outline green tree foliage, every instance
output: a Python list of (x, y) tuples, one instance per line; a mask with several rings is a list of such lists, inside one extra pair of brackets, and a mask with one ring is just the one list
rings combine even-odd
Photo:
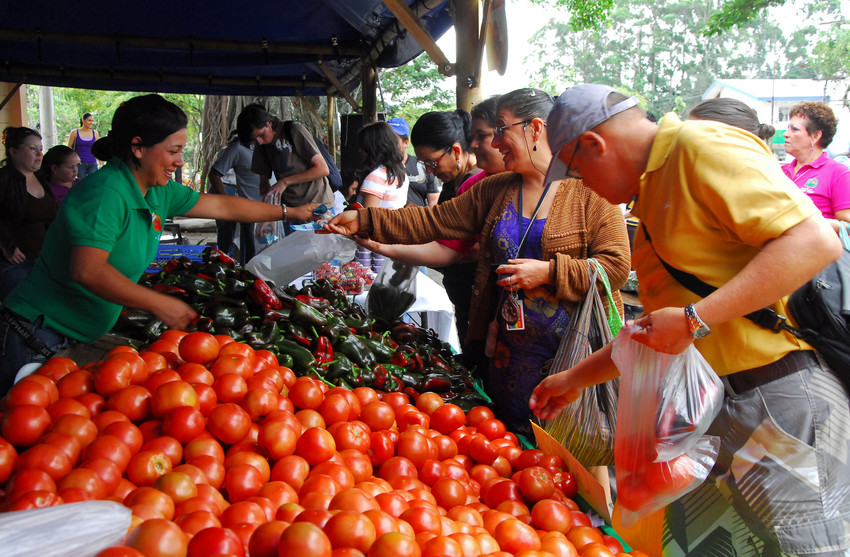
[[(814, 49), (815, 56), (812, 65), (822, 78), (828, 80), (845, 80), (850, 78), (850, 29), (833, 29), (823, 35)], [(844, 93), (844, 106), (850, 106), (848, 99), (850, 92), (850, 83)]]
[[(606, 25), (593, 30), (574, 32), (570, 22), (571, 13), (558, 13), (532, 37), (532, 43), (539, 47), (533, 59), (527, 59), (528, 66), (538, 68), (529, 74), (533, 85), (556, 94), (569, 84), (585, 82), (602, 83), (631, 90), (644, 100), (648, 111), (658, 116), (672, 110), (682, 114), (697, 102), (714, 80), (720, 78), (818, 78), (809, 50), (816, 32), (814, 26), (799, 30), (786, 39), (779, 27), (767, 14), (762, 14), (742, 27), (729, 30), (722, 35), (707, 36), (703, 32), (706, 24), (716, 12), (716, 0), (618, 0)], [(818, 12), (806, 12), (808, 17), (834, 17), (838, 6), (832, 1), (818, 3)], [(834, 57), (838, 61), (841, 55), (839, 50)]]
[[(58, 143), (67, 144), (71, 131), (79, 127), (82, 114), (91, 113), (95, 119), (94, 128), (102, 136), (107, 134), (111, 125), (112, 115), (121, 103), (133, 97), (147, 93), (116, 91), (105, 91), (53, 87), (54, 111)], [(199, 155), (201, 120), (204, 99), (203, 95), (173, 94), (166, 93), (161, 96), (178, 105), (188, 116), (188, 139), (183, 156), (185, 164), (181, 175), (185, 178), (195, 175), (200, 167)], [(37, 86), (27, 86), (28, 117), (31, 125), (39, 127), (39, 99)], [(45, 149), (52, 146), (44, 145)]]
[(387, 114), (387, 118), (396, 117), (405, 118), (412, 125), (424, 112), (452, 110), (456, 107), (454, 87), (454, 78), (450, 79), (440, 74), (430, 57), (422, 55), (403, 66), (381, 71), (380, 75), (381, 89), (380, 95), (383, 100), (383, 109)]

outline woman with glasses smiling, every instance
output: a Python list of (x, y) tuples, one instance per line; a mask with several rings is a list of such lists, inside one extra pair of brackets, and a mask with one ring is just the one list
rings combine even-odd
[(41, 250), (47, 230), (58, 212), (58, 205), (52, 191), (36, 171), (40, 169), (42, 161), (42, 139), (39, 133), (27, 127), (6, 127), (1, 138), (8, 154), (0, 167), (0, 248), (3, 256), (0, 260), (0, 300), (5, 299), (6, 295), (28, 274)]
[(468, 339), (487, 339), (491, 360), (488, 388), (498, 415), (513, 432), (531, 436), (529, 400), (533, 388), (545, 377), (544, 365), (554, 356), (569, 319), (578, 302), (584, 299), (590, 286), (588, 258), (595, 258), (607, 272), (618, 309), (623, 312), (618, 290), (625, 282), (630, 271), (629, 242), (621, 210), (582, 186), (580, 180), (570, 179), (548, 184), (543, 181), (552, 156), (546, 134), (546, 119), (554, 103), (550, 96), (536, 89), (520, 89), (502, 96), (497, 103), (495, 136), (491, 145), (501, 153), (507, 172), (486, 178), (468, 192), (433, 208), (405, 208), (393, 212), (376, 209), (344, 212), (326, 225), (330, 232), (365, 235), (384, 243), (423, 243), (435, 238), (460, 239), (481, 232), (482, 238), (473, 284)]

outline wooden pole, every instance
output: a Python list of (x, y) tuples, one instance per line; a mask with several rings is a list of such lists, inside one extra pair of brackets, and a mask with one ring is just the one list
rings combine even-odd
[(336, 119), (336, 97), (329, 95), (327, 97), (327, 142), (329, 151), (334, 158), (335, 161), (338, 160), (337, 153), (337, 137), (335, 125)]
[(363, 64), (361, 68), (362, 111), (364, 124), (371, 123), (377, 121), (377, 74), (374, 69), (370, 64)]
[(475, 67), (479, 45), (479, 27), (480, 13), (478, 0), (455, 0), (454, 26), (456, 33), (456, 50), (457, 62), (456, 85), (457, 107), (468, 111), (481, 100), (482, 96), (480, 85), (472, 83), (477, 73)]

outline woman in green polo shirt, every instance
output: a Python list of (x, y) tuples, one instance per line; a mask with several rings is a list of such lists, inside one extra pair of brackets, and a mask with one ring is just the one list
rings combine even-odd
[(4, 302), (0, 327), (3, 351), (0, 355), (0, 397), (10, 388), (20, 366), (43, 358), (72, 342), (92, 342), (112, 328), (123, 306), (145, 309), (158, 317), (171, 328), (185, 328), (196, 316), (196, 312), (182, 300), (158, 293), (136, 283), (155, 256), (165, 220), (176, 215), (248, 222), (274, 221), (279, 219), (310, 220), (316, 203), (289, 208), (234, 197), (199, 193), (174, 181), (173, 173), (183, 165), (182, 152), (187, 140), (187, 117), (179, 107), (157, 95), (144, 95), (125, 102), (115, 112), (110, 133), (95, 143), (91, 152), (108, 164), (73, 188), (48, 232), (41, 254), (28, 278), (12, 291)]

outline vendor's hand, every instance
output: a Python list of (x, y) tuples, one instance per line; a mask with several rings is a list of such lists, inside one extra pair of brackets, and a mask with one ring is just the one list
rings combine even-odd
[(535, 387), (529, 401), (529, 406), (535, 415), (542, 419), (547, 420), (553, 419), (564, 410), (566, 406), (578, 399), (584, 387), (574, 384), (570, 376), (570, 370), (566, 370), (547, 377)]
[(633, 324), (643, 328), (633, 333), (632, 338), (636, 341), (646, 345), (659, 352), (674, 354), (682, 353), (694, 340), (689, 329), (687, 319), (684, 312), (684, 308), (678, 307), (667, 307), (629, 321), (627, 325)]
[(184, 330), (199, 316), (194, 309), (180, 299), (168, 295), (158, 294), (156, 304), (152, 312), (170, 328), (175, 329)]
[(349, 236), (359, 233), (360, 225), (358, 212), (354, 210), (349, 210), (341, 213), (325, 223), (323, 228), (315, 232), (320, 233), (332, 233)]
[(282, 179), (277, 182), (268, 190), (263, 198), (265, 202), (277, 205), (281, 205), (281, 199), (282, 195), (288, 184), (287, 184), (285, 179)]
[(519, 289), (530, 290), (549, 282), (550, 262), (533, 259), (511, 259), (508, 263), (497, 268), (495, 273), (503, 275), (507, 274), (508, 276), (497, 281), (498, 285), (503, 287), (510, 291)]
[(7, 261), (12, 264), (18, 264), (24, 262), (26, 259), (26, 257), (20, 249), (16, 247), (10, 256), (6, 256)]
[(314, 215), (313, 210), (321, 204), (318, 203), (309, 203), (297, 207), (287, 206), (287, 221), (311, 221), (318, 220), (321, 216)]
[(272, 234), (275, 232), (276, 222), (263, 222), (258, 224), (255, 228), (255, 237), (259, 239), (259, 238), (263, 238), (268, 234)]

